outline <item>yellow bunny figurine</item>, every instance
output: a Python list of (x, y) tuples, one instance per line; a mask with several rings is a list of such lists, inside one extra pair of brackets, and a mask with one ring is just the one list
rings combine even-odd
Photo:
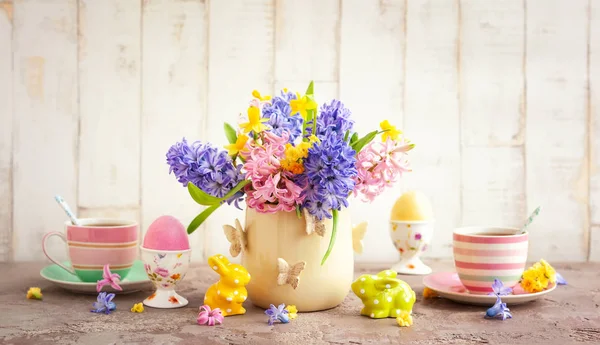
[(220, 308), (223, 316), (228, 316), (232, 315), (245, 314), (246, 310), (242, 305), (247, 298), (247, 291), (245, 287), (250, 280), (251, 276), (242, 265), (230, 263), (228, 259), (222, 255), (218, 254), (213, 256), (209, 257), (208, 262), (211, 268), (221, 276), (220, 280), (216, 283), (210, 286), (205, 295), (204, 303), (213, 309)]

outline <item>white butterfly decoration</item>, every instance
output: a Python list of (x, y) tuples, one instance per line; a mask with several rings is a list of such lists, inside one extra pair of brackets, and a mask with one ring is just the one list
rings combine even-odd
[(235, 223), (236, 227), (228, 225), (224, 225), (223, 228), (227, 239), (230, 243), (230, 247), (229, 250), (232, 257), (236, 257), (244, 250), (246, 250), (247, 244), (246, 239), (246, 235), (245, 231), (242, 227), (238, 219), (235, 219)]
[(361, 254), (362, 254), (364, 247), (363, 239), (367, 230), (367, 226), (368, 224), (367, 222), (363, 222), (353, 227), (352, 232), (353, 249), (356, 253)]
[(282, 285), (289, 284), (295, 289), (298, 287), (300, 279), (300, 275), (306, 266), (306, 262), (302, 261), (295, 264), (291, 267), (283, 258), (278, 258), (278, 268), (279, 272), (277, 280), (278, 285)]
[(326, 229), (325, 226), (324, 222), (322, 220), (318, 220), (315, 216), (311, 215), (306, 208), (303, 211), (306, 222), (306, 232), (309, 236), (313, 233), (315, 233), (322, 237), (324, 237)]

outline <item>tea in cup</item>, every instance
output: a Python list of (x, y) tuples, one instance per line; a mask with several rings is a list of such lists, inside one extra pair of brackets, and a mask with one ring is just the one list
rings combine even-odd
[[(79, 219), (81, 225), (74, 225), (69, 221), (65, 222), (66, 232), (52, 232), (45, 235), (42, 241), (42, 248), (44, 253), (51, 261), (70, 273), (76, 275), (84, 282), (95, 282), (102, 279), (104, 265), (109, 264), (111, 272), (119, 274), (122, 279), (126, 277), (138, 256), (138, 224), (134, 221), (94, 218)], [(47, 251), (47, 240), (53, 236), (58, 236), (67, 244), (71, 267), (64, 265), (50, 256)]]
[(493, 292), (492, 285), (495, 279), (499, 279), (507, 287), (514, 287), (519, 281), (525, 268), (528, 251), (528, 233), (519, 234), (517, 228), (491, 227), (462, 227), (454, 230), (453, 237), (453, 250), (455, 267), (461, 282), (471, 294), (486, 294)]

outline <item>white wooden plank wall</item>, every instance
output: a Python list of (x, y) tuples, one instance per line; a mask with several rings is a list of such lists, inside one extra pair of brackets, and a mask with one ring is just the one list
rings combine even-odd
[[(387, 220), (392, 203), (404, 190), (416, 188), (430, 196), (436, 213), (436, 234), (428, 257), (451, 257), (451, 233), (454, 226), (478, 224), (517, 226), (539, 204), (544, 210), (532, 226), (530, 260), (545, 258), (552, 261), (600, 261), (600, 3), (593, 0), (380, 0), (106, 0), (0, 0), (0, 255), (0, 261), (44, 260), (39, 241), (44, 233), (63, 229), (64, 215), (52, 198), (60, 193), (81, 216), (123, 217), (140, 221), (142, 235), (153, 220), (164, 213), (177, 216), (186, 226), (201, 209), (168, 171), (164, 156), (170, 145), (184, 137), (224, 145), (223, 121), (235, 124), (245, 111), (253, 89), (272, 95), (285, 87), (302, 92), (312, 78), (320, 104), (338, 96), (352, 111), (361, 135), (377, 127), (384, 118), (397, 125), (418, 145), (412, 153), (413, 173), (370, 205), (352, 200), (353, 221), (369, 220), (364, 253), (355, 260), (376, 262), (397, 260), (397, 254), (389, 239)], [(195, 262), (228, 248), (221, 226), (244, 214), (228, 206), (217, 211), (191, 238)], [(56, 240), (50, 251), (65, 258), (64, 245)]]

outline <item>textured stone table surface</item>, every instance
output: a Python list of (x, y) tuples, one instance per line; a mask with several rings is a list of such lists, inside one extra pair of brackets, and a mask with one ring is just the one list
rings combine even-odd
[[(418, 294), (414, 310), (414, 325), (410, 328), (399, 328), (393, 318), (374, 320), (359, 315), (361, 302), (350, 292), (340, 307), (317, 313), (304, 313), (291, 323), (268, 326), (263, 310), (247, 304), (248, 313), (244, 316), (226, 317), (224, 325), (215, 327), (197, 326), (195, 319), (205, 291), (217, 278), (207, 267), (199, 265), (192, 268), (180, 286), (179, 292), (190, 300), (188, 307), (171, 310), (146, 309), (143, 314), (130, 313), (130, 307), (147, 296), (149, 291), (116, 296), (117, 311), (109, 315), (91, 313), (89, 309), (95, 300), (94, 295), (77, 295), (63, 290), (42, 279), (38, 274), (44, 264), (0, 264), (0, 343), (5, 344), (271, 344), (530, 344), (600, 344), (600, 264), (554, 264), (569, 282), (568, 286), (561, 286), (540, 300), (511, 308), (514, 318), (506, 321), (483, 319), (485, 307), (460, 305), (440, 298), (422, 300), (422, 277), (402, 276)], [(44, 297), (43, 301), (24, 299), (29, 286), (41, 286)], [(357, 275), (363, 272), (379, 272), (385, 265), (363, 266), (357, 267)], [(452, 270), (452, 262), (432, 262), (435, 271)]]

